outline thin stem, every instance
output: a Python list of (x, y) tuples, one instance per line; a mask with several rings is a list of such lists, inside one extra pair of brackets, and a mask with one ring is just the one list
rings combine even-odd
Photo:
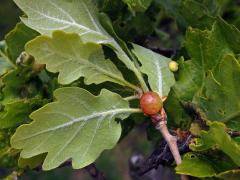
[[(140, 91), (140, 88), (137, 86), (129, 82), (122, 78), (117, 75), (110, 73), (107, 71), (103, 69), (100, 69), (98, 70), (105, 74), (111, 78), (115, 79), (116, 80), (122, 85), (130, 88), (138, 92)], [(95, 65), (91, 65), (95, 68), (97, 68), (97, 66)]]
[(145, 92), (149, 91), (149, 90), (144, 79), (142, 74), (140, 70), (140, 67), (136, 58), (132, 52), (130, 51), (126, 45), (122, 45), (125, 47), (120, 47), (119, 42), (114, 45), (117, 45), (119, 48), (120, 53), (122, 52), (127, 59), (132, 62), (132, 61), (134, 62), (131, 68), (129, 68), (133, 71), (137, 78), (140, 84), (143, 91)]
[(120, 81), (126, 86), (138, 92), (142, 90), (137, 86), (125, 80), (123, 80), (117, 79)]
[(240, 111), (238, 111), (230, 115), (221, 121), (223, 122), (227, 122), (231, 119), (233, 119), (240, 116)]
[(137, 99), (139, 99), (139, 95), (131, 95), (133, 96), (125, 97), (124, 100), (129, 101)]
[(16, 68), (16, 65), (13, 63), (12, 62), (9, 58), (10, 57), (7, 57), (0, 49), (0, 54), (12, 67)]
[(142, 113), (142, 110), (138, 108), (130, 108), (132, 109), (128, 112), (135, 113)]
[(134, 72), (136, 76), (138, 79), (143, 91), (146, 92), (150, 91), (149, 90), (146, 84), (141, 72), (140, 71), (136, 69), (135, 71), (134, 69)]
[(147, 86), (145, 81), (141, 72), (139, 63), (137, 57), (131, 52), (130, 51), (130, 55), (132, 58), (137, 71), (135, 73), (138, 78), (139, 81), (144, 92), (148, 92), (149, 90), (148, 86)]

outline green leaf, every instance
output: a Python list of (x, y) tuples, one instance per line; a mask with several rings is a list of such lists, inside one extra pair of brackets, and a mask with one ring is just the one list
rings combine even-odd
[(4, 104), (10, 103), (13, 101), (18, 100), (22, 98), (23, 90), (25, 85), (29, 80), (30, 79), (29, 74), (29, 68), (27, 67), (28, 68), (20, 69), (20, 68), (9, 72), (2, 77), (2, 81), (4, 85), (4, 86), (1, 90), (3, 94), (3, 100), (0, 102)]
[(220, 9), (221, 6), (220, 1), (214, 0), (210, 1), (200, 0), (199, 1), (193, 0), (172, 0), (168, 1), (164, 0), (157, 0), (155, 1), (164, 8), (166, 12), (174, 18), (175, 18), (179, 26), (185, 28), (189, 26), (198, 28), (203, 29), (208, 28), (210, 29), (215, 20), (215, 15), (216, 17), (219, 13)]
[(97, 84), (107, 81), (115, 82), (121, 85), (129, 86), (129, 82), (125, 81), (121, 73), (113, 63), (109, 60), (105, 59), (101, 45), (90, 43), (83, 43), (78, 34), (67, 34), (61, 31), (57, 31), (53, 33), (52, 38), (45, 36), (40, 36), (26, 45), (26, 51), (30, 54), (34, 56), (37, 63), (42, 64), (46, 64), (46, 68), (51, 72), (59, 72), (58, 81), (62, 84), (68, 84), (73, 82), (81, 77), (85, 77), (85, 83), (88, 84), (94, 83)]
[(1, 51), (5, 52), (6, 48), (6, 44), (5, 40), (1, 40), (0, 43), (0, 51)]
[(122, 49), (116, 41), (107, 33), (101, 25), (97, 17), (97, 10), (93, 4), (91, 0), (68, 1), (64, 0), (44, 0), (46, 1), (38, 0), (29, 1), (27, 0), (14, 0), (17, 5), (26, 13), (27, 17), (21, 17), (22, 21), (28, 26), (42, 34), (51, 35), (53, 31), (57, 30), (61, 30), (65, 32), (71, 32), (76, 33), (80, 35), (83, 42), (92, 42), (100, 44), (106, 44), (115, 50), (116, 53), (119, 58), (128, 68), (134, 72), (140, 81), (141, 84), (144, 84), (143, 79), (141, 75), (136, 68), (131, 60), (128, 56)]
[(22, 99), (16, 100), (18, 99), (12, 99), (12, 102), (11, 102), (4, 104), (3, 110), (0, 113), (0, 128), (10, 128), (18, 126), (18, 125), (23, 123), (29, 121), (29, 117), (28, 117), (30, 113), (47, 103), (50, 100), (43, 99), (39, 96), (35, 96), (37, 97), (26, 99)]
[(24, 47), (27, 42), (39, 35), (37, 32), (29, 28), (22, 23), (18, 23), (14, 29), (6, 35), (5, 40), (6, 38), (7, 50), (11, 60), (15, 65), (16, 61), (16, 60), (19, 56), (24, 50)]
[(240, 170), (238, 169), (233, 169), (235, 170), (231, 170), (220, 173), (215, 177), (217, 177), (221, 179), (228, 180), (239, 180), (240, 174)]
[(77, 33), (85, 40), (93, 42), (103, 43), (104, 41), (108, 42), (113, 40), (100, 25), (97, 19), (96, 13), (97, 9), (93, 4), (91, 0), (68, 1), (64, 0), (44, 0), (46, 1), (36, 0), (31, 1), (25, 0), (14, 0), (15, 3), (26, 13), (27, 17), (22, 17), (21, 20), (28, 26), (42, 34), (51, 35), (53, 31), (57, 30), (61, 30), (66, 32), (70, 32)]
[(133, 48), (133, 53), (135, 54), (142, 65), (141, 68), (142, 73), (146, 74), (148, 77), (148, 81), (152, 90), (159, 93), (162, 96), (167, 96), (170, 90), (171, 86), (173, 86), (175, 82), (174, 76), (172, 72), (169, 69), (168, 64), (170, 61), (170, 59), (163, 56), (143, 47), (135, 44), (133, 44), (134, 50)]
[(130, 54), (130, 52), (126, 43), (126, 42), (121, 39), (115, 31), (114, 27), (113, 27), (111, 19), (106, 15), (108, 14), (103, 13), (99, 13), (98, 18), (99, 16), (99, 20), (102, 25), (107, 32), (115, 39), (124, 51)]
[(226, 131), (226, 127), (223, 123), (217, 122), (209, 122), (209, 130), (207, 131), (202, 130), (200, 134), (200, 138), (196, 139), (195, 143), (190, 144), (190, 148), (194, 151), (202, 151), (214, 148), (220, 149), (222, 151), (231, 158), (233, 162), (240, 166), (240, 161), (239, 157), (240, 151), (240, 146), (233, 140), (231, 138), (225, 131)]
[[(216, 173), (217, 174), (228, 171), (234, 169), (238, 168), (238, 166), (225, 154), (221, 151), (217, 150), (212, 150), (214, 151), (202, 152), (202, 153), (205, 157), (206, 158), (210, 161), (211, 161), (212, 167), (215, 169)], [(196, 153), (195, 151), (194, 153)]]
[(46, 154), (42, 154), (35, 156), (31, 158), (25, 159), (24, 159), (20, 157), (18, 161), (18, 166), (21, 168), (28, 168), (32, 169), (37, 167), (41, 165), (43, 162), (46, 156)]
[(32, 74), (31, 67), (25, 67), (23, 68), (19, 68), (11, 71), (4, 75), (1, 80), (2, 80), (3, 86), (0, 90), (2, 97), (0, 101), (1, 105), (0, 118), (0, 128), (6, 128), (15, 127), (23, 122), (25, 122), (29, 119), (28, 115), (33, 111), (45, 104), (50, 100), (42, 98), (42, 84), (38, 78), (39, 77), (31, 77)]
[(200, 154), (195, 152), (191, 152), (187, 153), (183, 156), (183, 160), (181, 164), (175, 168), (177, 173), (180, 174), (184, 174), (200, 178), (211, 177), (216, 177), (226, 179), (230, 178), (229, 179), (233, 178), (233, 180), (236, 180), (234, 179), (239, 173), (238, 169), (237, 171), (237, 166), (235, 165), (221, 154), (219, 154), (215, 150), (214, 154), (212, 153), (204, 154)]
[(209, 76), (205, 79), (201, 89), (194, 98), (193, 102), (198, 105), (207, 116), (209, 120), (213, 120), (220, 121), (226, 123), (228, 127), (238, 130), (240, 130), (239, 119), (240, 121), (240, 96), (239, 92), (240, 86), (240, 65), (239, 63), (232, 54), (226, 54), (216, 67), (211, 71), (209, 71)]
[(197, 155), (193, 153), (188, 153), (184, 155), (182, 163), (175, 168), (177, 172), (175, 173), (188, 175), (200, 178), (206, 177), (210, 177), (215, 176), (215, 170), (212, 166), (210, 161), (202, 156)]
[(235, 142), (237, 142), (240, 146), (240, 136), (233, 138)]
[[(202, 94), (207, 90), (203, 88), (206, 77), (207, 78), (211, 78), (215, 67), (219, 65), (220, 66), (223, 60), (227, 54), (234, 56), (234, 53), (239, 53), (240, 47), (238, 43), (239, 39), (237, 35), (234, 41), (231, 37), (232, 42), (233, 40), (234, 48), (230, 42), (229, 35), (225, 35), (228, 34), (238, 34), (240, 37), (240, 32), (231, 26), (230, 25), (226, 26), (223, 24), (227, 24), (223, 20), (219, 19), (213, 26), (211, 31), (207, 30), (202, 31), (198, 29), (189, 28), (186, 34), (185, 46), (191, 59), (186, 61), (180, 60), (179, 63), (179, 72), (176, 84), (172, 88), (166, 103), (166, 109), (168, 116), (175, 124), (179, 125), (184, 123), (189, 122), (189, 116), (186, 112), (183, 107), (183, 102), (192, 102), (195, 96)], [(235, 90), (232, 87), (227, 90), (229, 94), (225, 95), (234, 97)], [(227, 99), (222, 101), (222, 103), (233, 103)], [(208, 117), (208, 119), (213, 120), (220, 120), (216, 118), (212, 118)], [(215, 93), (212, 88), (212, 95), (213, 97)], [(230, 30), (228, 33), (223, 28)], [(216, 112), (218, 110), (215, 106), (211, 108), (216, 108)], [(234, 77), (235, 80), (237, 77)], [(227, 79), (227, 75), (225, 78)]]
[(27, 120), (30, 113), (30, 111), (29, 104), (27, 99), (22, 99), (21, 94), (22, 96), (22, 91), (28, 79), (25, 74), (21, 74), (24, 72), (19, 69), (17, 69), (11, 71), (2, 77), (3, 87), (1, 90), (3, 98), (0, 102), (2, 107), (0, 113), (0, 128), (7, 128), (14, 127), (19, 124), (19, 123)]
[(100, 154), (103, 150), (112, 148), (117, 142), (121, 134), (121, 125), (114, 120), (115, 118), (124, 119), (128, 117), (132, 113), (141, 111), (138, 109), (129, 108), (128, 102), (122, 99), (120, 96), (105, 89), (102, 90), (99, 96), (94, 96), (84, 89), (71, 87), (69, 88), (62, 88), (55, 91), (56, 101), (45, 106), (35, 112), (30, 116), (34, 121), (30, 124), (19, 127), (11, 140), (12, 147), (18, 149), (22, 149), (21, 156), (23, 158), (29, 158), (46, 152), (48, 153), (43, 164), (43, 169), (47, 170), (55, 168), (68, 159), (72, 159), (73, 168), (82, 168), (93, 162)]
[(152, 1), (153, 0), (123, 0), (123, 2), (127, 4), (130, 10), (134, 12), (143, 12), (148, 9), (148, 8), (150, 5)]
[[(135, 64), (130, 63), (134, 66), (132, 69), (132, 70), (137, 78), (143, 90), (144, 91), (148, 91), (148, 88), (140, 71), (135, 65), (136, 64), (138, 64), (138, 62), (136, 62), (136, 60), (133, 56), (132, 52), (129, 49), (125, 41), (122, 40), (115, 32), (110, 19), (106, 14), (102, 13), (100, 13), (99, 16), (100, 21), (103, 26), (108, 32), (111, 36), (115, 38), (115, 40), (119, 43), (118, 48), (116, 53), (117, 53), (118, 58), (123, 59), (126, 57), (130, 57), (129, 58), (134, 60), (135, 62)], [(122, 72), (126, 72), (127, 71), (122, 68)], [(130, 75), (131, 72), (127, 72), (128, 76)], [(119, 62), (118, 67), (123, 65), (119, 65)], [(129, 69), (131, 69), (130, 67)], [(125, 53), (122, 53), (123, 52)], [(126, 79), (126, 76), (125, 77)]]
[(238, 28), (233, 25), (228, 23), (222, 19), (220, 18), (216, 19), (218, 20), (218, 26), (221, 31), (222, 35), (224, 35), (225, 39), (225, 40), (228, 44), (229, 47), (234, 50), (235, 53), (238, 54), (240, 53), (240, 44), (239, 46), (240, 38), (240, 32)]
[(17, 151), (11, 149), (10, 144), (10, 139), (14, 132), (14, 130), (10, 129), (1, 129), (0, 132), (0, 166), (5, 168), (9, 168), (16, 167), (17, 163), (17, 159), (16, 154), (17, 156)]
[(2, 57), (0, 55), (0, 76), (4, 75), (5, 74), (10, 70), (13, 68), (11, 64)]
[(6, 45), (6, 41), (2, 40), (4, 41), (0, 41), (0, 77), (5, 74), (9, 71), (15, 67), (15, 66), (10, 60), (7, 54), (6, 50), (7, 46)]
[(19, 123), (27, 120), (27, 118), (26, 114), (30, 114), (31, 111), (30, 110), (29, 105), (26, 100), (20, 100), (9, 104), (6, 104), (3, 111), (0, 112), (0, 128), (8, 128), (13, 127), (19, 124)]

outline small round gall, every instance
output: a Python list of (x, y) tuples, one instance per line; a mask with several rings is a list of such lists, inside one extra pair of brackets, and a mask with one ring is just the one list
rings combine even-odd
[(159, 112), (163, 106), (163, 105), (162, 101), (160, 97), (156, 92), (150, 92), (152, 91), (145, 93), (141, 96), (140, 102), (140, 106), (142, 110), (145, 113), (143, 114), (149, 115), (153, 115)]
[(174, 61), (170, 61), (169, 63), (169, 67), (170, 71), (174, 72), (178, 71), (178, 63)]

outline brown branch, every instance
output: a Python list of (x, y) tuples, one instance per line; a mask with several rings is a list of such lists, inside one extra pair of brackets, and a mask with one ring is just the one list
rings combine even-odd
[(163, 136), (163, 137), (166, 141), (168, 145), (176, 163), (178, 166), (181, 162), (181, 157), (178, 148), (177, 143), (177, 139), (176, 137), (171, 135), (168, 130), (167, 125), (167, 117), (164, 109), (162, 109), (161, 114), (160, 116), (159, 114), (151, 117), (156, 125), (156, 129), (160, 131)]
[[(156, 129), (160, 131), (163, 137), (166, 141), (172, 154), (174, 159), (176, 163), (176, 165), (180, 165), (182, 161), (179, 151), (177, 143), (177, 138), (169, 133), (169, 131), (167, 127), (167, 116), (165, 111), (163, 107), (160, 115), (158, 114), (151, 116), (151, 118), (153, 122), (155, 125)], [(185, 175), (181, 175), (181, 179), (183, 180), (187, 180), (188, 178), (189, 177)]]
[[(150, 171), (153, 169), (157, 169), (161, 163), (163, 166), (167, 164), (171, 165), (174, 160), (173, 156), (171, 152), (165, 139), (162, 139), (161, 141), (155, 149), (148, 158), (146, 158), (136, 170), (135, 169), (137, 175), (140, 176), (141, 176)], [(192, 135), (190, 134), (185, 135), (187, 136), (183, 136), (179, 138), (179, 136), (177, 136), (177, 143), (180, 154), (185, 154), (183, 153), (189, 152), (189, 144), (192, 138)]]
[(232, 137), (239, 137), (240, 135), (240, 131), (235, 131), (229, 130), (227, 133)]

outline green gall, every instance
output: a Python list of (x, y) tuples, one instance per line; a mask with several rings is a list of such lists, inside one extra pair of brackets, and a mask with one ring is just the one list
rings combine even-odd
[(170, 71), (174, 72), (178, 71), (178, 63), (174, 61), (170, 61), (169, 63), (169, 67)]

